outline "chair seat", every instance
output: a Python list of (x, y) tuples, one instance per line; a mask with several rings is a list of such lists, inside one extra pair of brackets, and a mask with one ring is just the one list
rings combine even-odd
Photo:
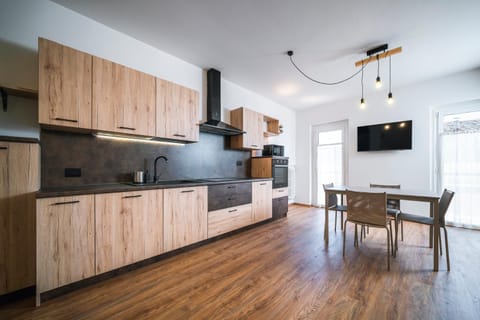
[(433, 225), (434, 223), (434, 219), (431, 217), (423, 216), (401, 212), (398, 217), (401, 220), (413, 222), (428, 225)]
[(337, 205), (329, 207), (330, 210), (343, 211), (347, 211), (347, 206), (345, 205)]

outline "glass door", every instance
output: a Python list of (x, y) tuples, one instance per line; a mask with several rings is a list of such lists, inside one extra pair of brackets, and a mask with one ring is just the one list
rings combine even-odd
[(480, 198), (480, 111), (473, 112), (454, 113), (442, 114), (439, 118), (439, 139), (440, 177), (439, 184), (441, 189), (446, 188), (453, 190), (455, 194), (446, 216), (446, 221), (451, 224), (466, 227), (480, 228), (480, 212), (478, 209), (478, 202)]
[(346, 121), (339, 122), (316, 126), (313, 129), (313, 157), (312, 161), (313, 167), (313, 204), (317, 206), (324, 206), (325, 202), (325, 198), (323, 188), (323, 184), (330, 183), (334, 183), (334, 185), (344, 185), (346, 181), (346, 132), (349, 124)]

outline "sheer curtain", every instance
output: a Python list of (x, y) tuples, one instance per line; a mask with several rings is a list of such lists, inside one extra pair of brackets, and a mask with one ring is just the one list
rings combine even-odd
[(480, 228), (480, 212), (479, 208), (480, 196), (480, 112), (469, 112), (460, 114), (448, 115), (443, 118), (443, 131), (441, 134), (441, 180), (443, 187), (454, 191), (455, 195), (446, 216), (446, 221), (459, 226)]

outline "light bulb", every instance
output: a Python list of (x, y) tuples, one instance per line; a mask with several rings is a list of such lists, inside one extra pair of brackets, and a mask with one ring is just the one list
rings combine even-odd
[(360, 108), (363, 109), (364, 109), (366, 105), (365, 102), (364, 98), (362, 96), (360, 103)]
[(389, 91), (388, 96), (387, 103), (390, 104), (390, 105), (394, 103), (394, 99), (392, 93), (390, 92)]
[(381, 88), (382, 84), (381, 80), (379, 76), (377, 76), (375, 84), (375, 87), (378, 88), (376, 89)]

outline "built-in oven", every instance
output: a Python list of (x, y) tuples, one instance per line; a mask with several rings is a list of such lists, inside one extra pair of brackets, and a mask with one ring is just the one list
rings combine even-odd
[(272, 174), (273, 182), (272, 186), (274, 189), (277, 188), (283, 188), (288, 187), (288, 159), (284, 158), (285, 159), (277, 158), (272, 158)]

